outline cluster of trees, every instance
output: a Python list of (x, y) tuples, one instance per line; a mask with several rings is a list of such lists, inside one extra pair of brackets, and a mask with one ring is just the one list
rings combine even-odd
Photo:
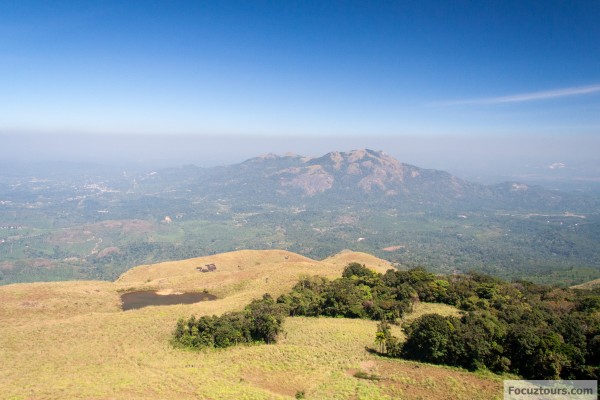
[[(363, 318), (396, 323), (407, 313), (411, 312), (415, 301), (441, 302), (456, 304), (467, 296), (459, 291), (465, 289), (460, 285), (451, 284), (447, 279), (440, 278), (420, 267), (405, 271), (388, 270), (385, 274), (379, 274), (358, 263), (350, 263), (345, 267), (341, 278), (333, 280), (317, 276), (301, 278), (290, 293), (281, 295), (276, 302), (267, 294), (260, 300), (254, 301), (241, 312), (228, 313), (221, 316), (180, 319), (174, 335), (176, 342), (191, 347), (225, 347), (235, 344), (257, 341), (274, 342), (283, 322), (284, 316), (321, 316), (347, 318)], [(256, 323), (268, 319), (273, 327), (268, 336), (261, 336), (264, 331), (256, 328)], [(389, 349), (393, 339), (389, 338), (388, 343)]]
[[(422, 279), (413, 286), (422, 300), (433, 300), (457, 306), (466, 312), (462, 317), (445, 317), (435, 314), (424, 315), (403, 328), (408, 338), (403, 344), (391, 334), (389, 323), (385, 322), (379, 323), (375, 341), (380, 345), (380, 351), (394, 357), (403, 357), (426, 362), (459, 366), (471, 369), (486, 368), (496, 372), (513, 372), (529, 379), (597, 379), (600, 374), (600, 291), (582, 291), (524, 282), (509, 283), (490, 277), (477, 274), (460, 275), (443, 278), (428, 276), (422, 271), (418, 274)], [(410, 271), (399, 275), (410, 274), (414, 275), (416, 271)]]
[[(341, 278), (331, 281), (322, 277), (307, 277), (300, 279), (289, 294), (282, 295), (275, 301), (269, 294), (265, 294), (262, 299), (253, 301), (243, 311), (226, 313), (221, 316), (205, 316), (179, 320), (173, 335), (174, 344), (194, 348), (217, 347), (221, 348), (239, 344), (257, 342), (274, 343), (281, 332), (285, 316), (320, 316), (354, 318), (368, 318), (378, 320), (397, 321), (405, 312), (410, 312), (418, 294), (406, 283), (397, 281), (394, 271), (389, 271), (384, 275), (376, 273), (357, 263), (351, 263), (345, 269)], [(421, 270), (414, 273), (420, 274)]]
[(260, 342), (265, 343), (274, 343), (282, 331), (282, 327), (287, 311), (283, 305), (279, 304), (269, 295), (265, 294), (262, 299), (253, 301), (240, 312), (231, 312), (218, 316), (203, 316), (197, 319), (194, 315), (188, 319), (179, 319), (173, 335), (174, 344), (186, 347), (197, 348), (223, 348), (239, 344)]
[(375, 272), (358, 263), (350, 263), (343, 271), (342, 277), (331, 281), (322, 277), (304, 277), (294, 287), (290, 293), (280, 296), (277, 301), (285, 305), (291, 316), (322, 316), (397, 321), (404, 313), (412, 311), (412, 305), (416, 297), (416, 291), (406, 283), (396, 281), (393, 270), (383, 275)]
[[(582, 291), (520, 281), (509, 283), (499, 279), (475, 273), (439, 277), (420, 268), (403, 271), (390, 270), (383, 274), (378, 274), (357, 263), (350, 263), (340, 279), (330, 280), (320, 277), (305, 277), (298, 282), (290, 293), (282, 295), (276, 301), (268, 294), (253, 302), (240, 312), (227, 313), (219, 317), (213, 316), (179, 320), (174, 335), (175, 342), (188, 347), (227, 347), (235, 344), (256, 342), (273, 343), (281, 332), (285, 316), (319, 316), (374, 319), (379, 321), (375, 339), (381, 353), (426, 362), (459, 366), (470, 369), (484, 368), (497, 372), (512, 372), (529, 379), (597, 379), (600, 374), (600, 290)], [(465, 311), (461, 317), (442, 316), (437, 314), (424, 315), (403, 327), (407, 337), (403, 343), (391, 334), (391, 324), (399, 323), (416, 301), (437, 302), (453, 305)]]

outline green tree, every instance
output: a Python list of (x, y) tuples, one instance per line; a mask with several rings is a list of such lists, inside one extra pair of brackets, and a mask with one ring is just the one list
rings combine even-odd
[(265, 294), (261, 300), (254, 300), (246, 309), (249, 315), (250, 323), (250, 332), (254, 340), (262, 340), (268, 343), (272, 343), (276, 341), (277, 337), (282, 331), (282, 324), (288, 312), (287, 308), (282, 304), (276, 303), (270, 295)]
[(379, 352), (381, 353), (385, 353), (386, 351), (386, 336), (384, 332), (380, 331), (377, 331), (375, 337), (375, 343), (379, 348)]
[(487, 368), (499, 372), (507, 372), (511, 361), (504, 354), (503, 344), (506, 336), (506, 327), (504, 323), (500, 321), (492, 314), (486, 311), (479, 311), (477, 312), (471, 312), (463, 316), (458, 323), (453, 325), (456, 329), (449, 342), (448, 357), (448, 364), (461, 366), (473, 370), (481, 368)]
[(408, 358), (421, 361), (435, 363), (447, 363), (448, 357), (448, 346), (455, 329), (454, 324), (458, 321), (454, 317), (444, 317), (438, 314), (426, 314), (417, 319), (411, 324), (404, 328), (407, 338), (403, 347), (403, 354)]
[(342, 277), (347, 278), (351, 278), (352, 276), (361, 277), (371, 277), (376, 274), (364, 265), (354, 262), (352, 262), (345, 267), (342, 274)]

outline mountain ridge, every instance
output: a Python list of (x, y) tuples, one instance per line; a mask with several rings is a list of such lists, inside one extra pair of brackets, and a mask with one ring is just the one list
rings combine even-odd
[[(318, 157), (306, 157), (291, 153), (280, 155), (271, 153), (248, 159), (240, 163), (226, 166), (190, 170), (178, 169), (162, 170), (167, 179), (185, 186), (186, 182), (193, 184), (181, 189), (194, 190), (193, 186), (206, 187), (220, 194), (229, 194), (228, 201), (237, 202), (236, 195), (260, 201), (280, 201), (293, 204), (356, 204), (367, 200), (372, 204), (410, 208), (442, 209), (446, 208), (467, 209), (533, 209), (547, 211), (592, 211), (598, 207), (598, 200), (584, 195), (548, 190), (538, 186), (527, 185), (519, 182), (505, 182), (492, 185), (485, 185), (471, 182), (441, 170), (423, 168), (402, 162), (384, 152), (367, 149), (359, 149), (346, 152), (333, 151)], [(185, 175), (191, 172), (192, 177)]]

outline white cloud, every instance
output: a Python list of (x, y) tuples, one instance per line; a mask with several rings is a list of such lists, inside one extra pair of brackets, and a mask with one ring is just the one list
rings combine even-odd
[(489, 105), (526, 102), (532, 101), (553, 99), (567, 97), (596, 93), (600, 92), (600, 85), (590, 85), (588, 86), (575, 87), (544, 91), (527, 93), (505, 96), (474, 99), (462, 100), (436, 103), (436, 105), (444, 106), (461, 105)]

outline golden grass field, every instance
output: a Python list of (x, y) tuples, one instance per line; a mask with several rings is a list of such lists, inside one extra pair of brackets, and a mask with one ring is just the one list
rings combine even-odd
[[(501, 399), (502, 381), (498, 376), (380, 357), (366, 351), (373, 343), (376, 326), (375, 321), (320, 318), (287, 318), (284, 335), (276, 345), (241, 346), (222, 350), (189, 351), (172, 348), (169, 340), (177, 318), (191, 315), (218, 314), (243, 308), (250, 300), (268, 292), (276, 296), (290, 289), (300, 275), (320, 275), (338, 278), (347, 262), (356, 261), (380, 272), (390, 268), (387, 262), (363, 253), (343, 253), (318, 262), (286, 251), (241, 251), (195, 259), (135, 267), (113, 283), (92, 281), (18, 284), (0, 287), (0, 399), (291, 399), (301, 390), (307, 399)], [(188, 305), (150, 307), (124, 312), (120, 310), (120, 292), (139, 289), (186, 291), (208, 291), (218, 296), (219, 300)], [(456, 315), (457, 309), (444, 305), (419, 303), (410, 319), (427, 312)], [(200, 273), (195, 268), (210, 263), (217, 264), (217, 272)], [(380, 380), (367, 380), (353, 377), (359, 371), (378, 376)]]

